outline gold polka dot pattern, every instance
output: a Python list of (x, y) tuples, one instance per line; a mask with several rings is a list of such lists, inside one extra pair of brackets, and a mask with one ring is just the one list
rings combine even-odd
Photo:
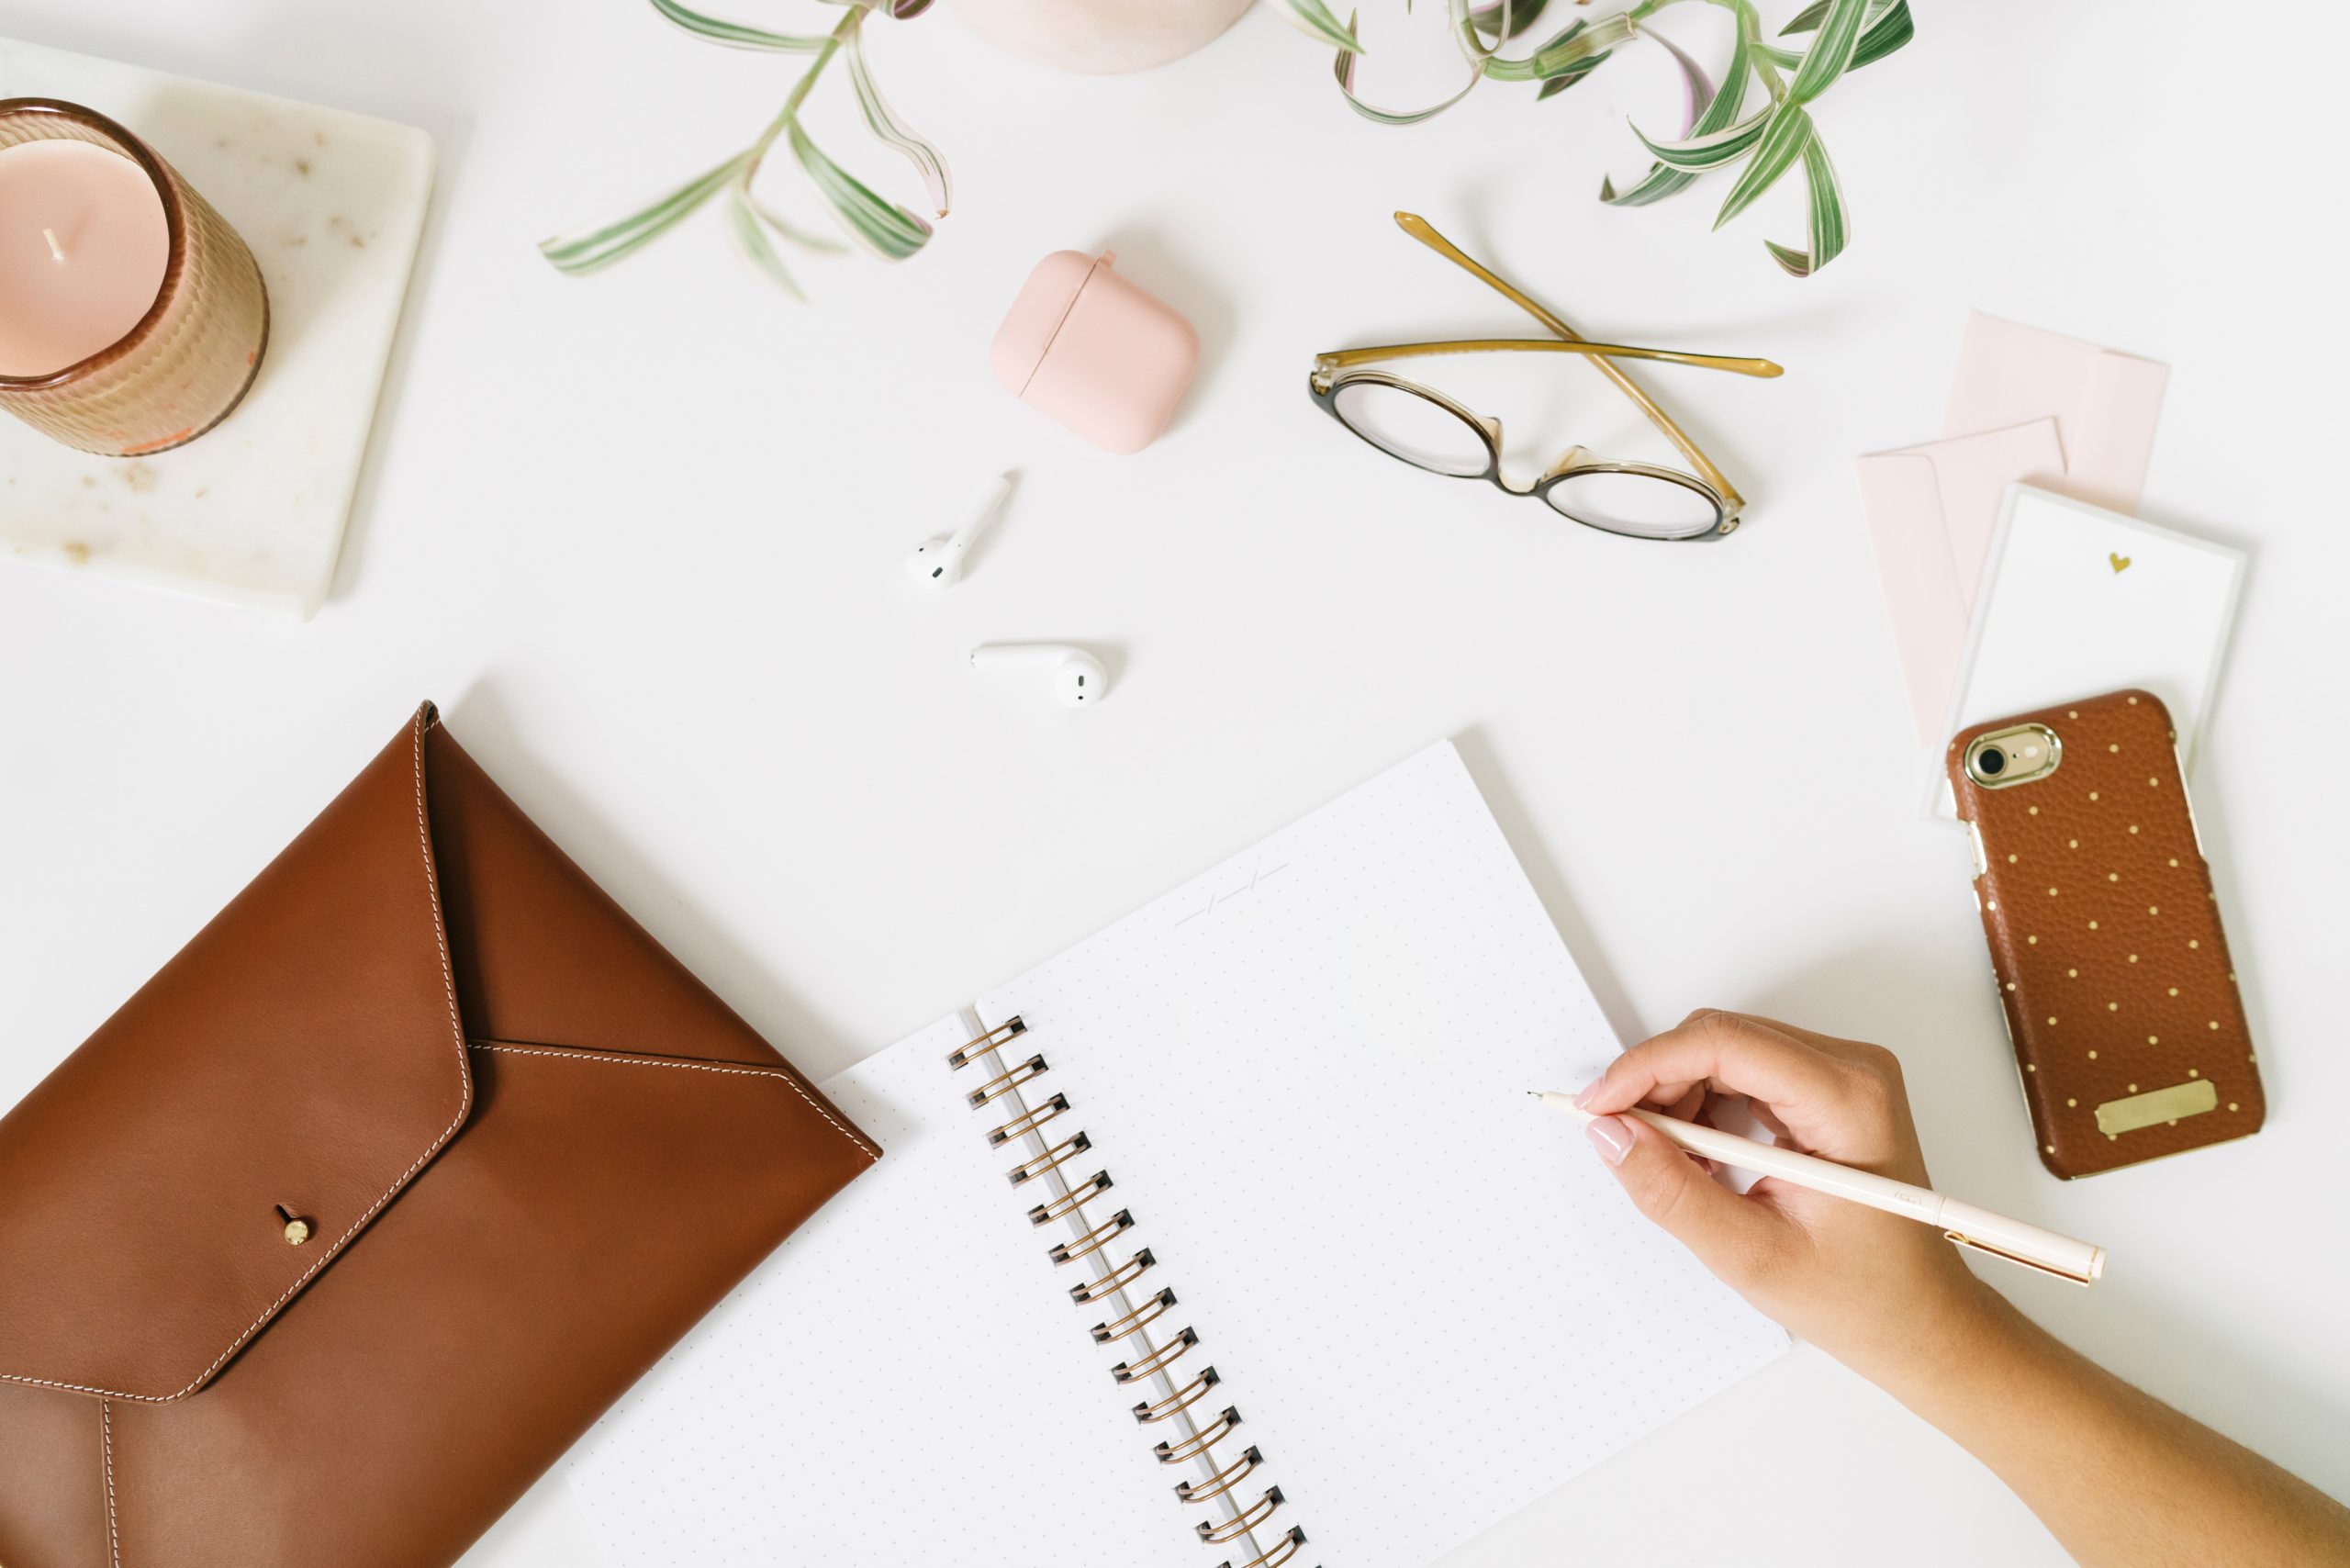
[[(2206, 863), (2195, 836), (2166, 709), (2150, 692), (2128, 691), (1968, 729), (1953, 741), (1945, 761), (1962, 818), (1976, 824), (1985, 868), (1975, 881), (1997, 984), (2044, 1166), (2066, 1180), (2249, 1135), (2260, 1128), (2266, 1104)], [(2058, 736), (2062, 760), (2053, 771), (2031, 782), (1995, 790), (1975, 784), (1963, 767), (1966, 745), (1985, 732), (2020, 722), (2043, 723)], [(2113, 1133), (2101, 1130), (2098, 1112), (2115, 1102), (2173, 1089), (2198, 1109)], [(2109, 1110), (2119, 1124), (2136, 1118)]]

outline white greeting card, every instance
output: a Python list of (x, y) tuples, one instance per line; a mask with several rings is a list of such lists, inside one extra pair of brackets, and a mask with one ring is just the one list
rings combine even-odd
[[(2127, 688), (2143, 688), (2160, 697), (2173, 716), (2183, 768), (2189, 767), (2218, 677), (2246, 558), (2238, 550), (2021, 484), (2010, 487), (1988, 561), (1943, 738), (1973, 724)], [(1956, 820), (1939, 746), (1934, 753), (1929, 798), (1935, 815)]]

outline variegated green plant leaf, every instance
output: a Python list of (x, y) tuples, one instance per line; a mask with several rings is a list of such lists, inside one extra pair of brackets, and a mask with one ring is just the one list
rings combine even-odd
[(751, 162), (750, 152), (739, 153), (628, 217), (580, 236), (551, 238), (539, 245), (543, 254), (557, 270), (576, 275), (593, 272), (621, 259), (677, 225), (720, 191)]
[(1305, 33), (1344, 51), (1356, 52), (1361, 49), (1350, 29), (1341, 26), (1322, 0), (1268, 0), (1272, 7)]
[(1768, 111), (1768, 121), (1751, 156), (1718, 215), (1713, 227), (1717, 230), (1744, 210), (1798, 160), (1814, 133), (1813, 121), (1800, 106), (1791, 99)]
[[(1514, 39), (1531, 28), (1547, 8), (1548, 0), (1515, 0), (1507, 6), (1507, 32), (1501, 41)], [(1473, 9), (1471, 19), (1483, 35), (1494, 35), (1504, 26), (1504, 0), (1494, 0), (1494, 3)]]
[(1907, 0), (1894, 0), (1893, 4), (1873, 17), (1862, 34), (1849, 70), (1857, 70), (1888, 55), (1911, 40), (1915, 35), (1914, 20)]
[(671, 0), (651, 0), (652, 5), (664, 17), (688, 32), (730, 47), (772, 52), (812, 53), (822, 50), (828, 41), (824, 37), (783, 34), (704, 15)]
[(743, 253), (758, 270), (784, 290), (804, 302), (807, 297), (785, 266), (767, 233), (759, 210), (753, 203), (743, 182), (739, 180), (729, 187), (727, 207), (730, 231)]
[(1785, 37), (1816, 30), (1829, 9), (1830, 0), (1814, 0), (1814, 3), (1803, 8), (1781, 28), (1779, 36)]
[(811, 140), (795, 118), (787, 129), (792, 151), (818, 191), (827, 199), (850, 236), (884, 259), (901, 260), (918, 252), (932, 235), (931, 226), (917, 215), (879, 196), (836, 163)]
[[(1746, 28), (1735, 28), (1733, 50), (1720, 88), (1713, 93), (1689, 130), (1691, 137), (1707, 137), (1733, 126), (1751, 81), (1751, 45)], [(1621, 206), (1647, 206), (1674, 194), (1695, 182), (1696, 173), (1674, 169), (1660, 161), (1639, 183), (1619, 195), (1604, 177), (1601, 200)]]
[(1805, 277), (1823, 267), (1845, 248), (1849, 236), (1849, 222), (1839, 183), (1822, 141), (1816, 133), (1807, 141), (1803, 156), (1808, 193), (1808, 251), (1798, 251), (1766, 241), (1766, 246), (1775, 261), (1793, 276)]
[(1611, 57), (1613, 51), (1606, 51), (1587, 58), (1556, 75), (1544, 79), (1538, 90), (1536, 96), (1538, 102), (1561, 94), (1587, 78), (1596, 68)]
[[(1742, 96), (1746, 57), (1742, 31), (1732, 62), (1732, 73), (1724, 92), (1718, 92), (1702, 67), (1684, 50), (1662, 35), (1648, 28), (1640, 31), (1667, 50), (1682, 71), (1686, 96), (1683, 138), (1701, 133), (1715, 114), (1716, 103), (1727, 94)], [(1600, 198), (1610, 205), (1644, 206), (1675, 193), (1694, 181), (1695, 175), (1658, 163), (1628, 192), (1619, 198), (1610, 180), (1604, 176)], [(1728, 107), (1734, 114), (1735, 100)]]
[[(1906, 0), (1894, 0), (1890, 6), (1873, 0), (1870, 21), (1865, 25), (1846, 73), (1856, 71), (1887, 56), (1911, 40), (1915, 35), (1914, 21)], [(1799, 69), (1805, 57), (1803, 51), (1762, 45), (1761, 53), (1777, 66), (1789, 70)]]
[(1676, 141), (1658, 142), (1633, 127), (1634, 133), (1660, 162), (1673, 169), (1698, 174), (1734, 162), (1764, 138), (1774, 119), (1775, 109), (1766, 106), (1747, 118), (1727, 128)]
[(862, 52), (861, 29), (848, 31), (843, 46), (852, 85), (869, 129), (878, 140), (903, 153), (921, 174), (937, 217), (947, 217), (951, 200), (950, 178), (942, 154), (894, 113), (874, 82)]
[(761, 199), (752, 185), (756, 170), (747, 171), (739, 185), (755, 215), (775, 237), (802, 251), (814, 254), (840, 254), (847, 252), (852, 247), (846, 241), (809, 228), (780, 212)]
[(1577, 23), (1524, 59), (1509, 60), (1497, 57), (1485, 62), (1484, 75), (1500, 81), (1547, 80), (1572, 73), (1581, 74), (1598, 62), (1592, 59), (1632, 39), (1636, 28), (1628, 13), (1621, 13), (1590, 24)]
[[(1449, 24), (1469, 61), (1469, 75), (1460, 90), (1436, 105), (1407, 111), (1390, 110), (1370, 104), (1359, 96), (1354, 90), (1356, 51), (1340, 50), (1334, 60), (1334, 75), (1350, 107), (1361, 116), (1380, 124), (1391, 126), (1411, 125), (1429, 119), (1461, 100), (1482, 79), (1481, 63), (1487, 50), (1475, 32), (1467, 0), (1449, 0)], [(1350, 13), (1346, 30), (1351, 39), (1359, 24), (1359, 12)]]
[(1865, 20), (1868, 0), (1831, 0), (1829, 10), (1787, 88), (1786, 102), (1800, 105), (1814, 101), (1849, 68)]

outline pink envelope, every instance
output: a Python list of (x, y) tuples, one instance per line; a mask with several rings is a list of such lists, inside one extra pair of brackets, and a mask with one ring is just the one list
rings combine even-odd
[(2052, 487), (2065, 475), (2056, 420), (2042, 418), (2005, 429), (1863, 456), (1856, 463), (1863, 501), (1920, 741), (1938, 745), (1967, 635), (1977, 590), (2008, 487), (2020, 479)]
[(2064, 454), (2063, 477), (2044, 482), (2043, 487), (2115, 510), (2133, 515), (2141, 495), (2168, 372), (2163, 364), (1974, 311), (1967, 322), (1943, 431), (1945, 438), (2001, 430), (2038, 419), (2054, 419)]
[(2162, 364), (1974, 311), (1968, 318), (1942, 442), (1864, 456), (1858, 461), (1863, 501), (1920, 740), (1938, 747), (1979, 583), (2007, 487), (2019, 480), (2118, 511), (2133, 513), (2143, 487), (2168, 371)]

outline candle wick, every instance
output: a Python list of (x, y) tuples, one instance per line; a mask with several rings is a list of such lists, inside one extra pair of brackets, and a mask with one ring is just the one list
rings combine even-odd
[(54, 260), (62, 263), (65, 259), (65, 254), (53, 230), (45, 227), (41, 232), (50, 250)]

